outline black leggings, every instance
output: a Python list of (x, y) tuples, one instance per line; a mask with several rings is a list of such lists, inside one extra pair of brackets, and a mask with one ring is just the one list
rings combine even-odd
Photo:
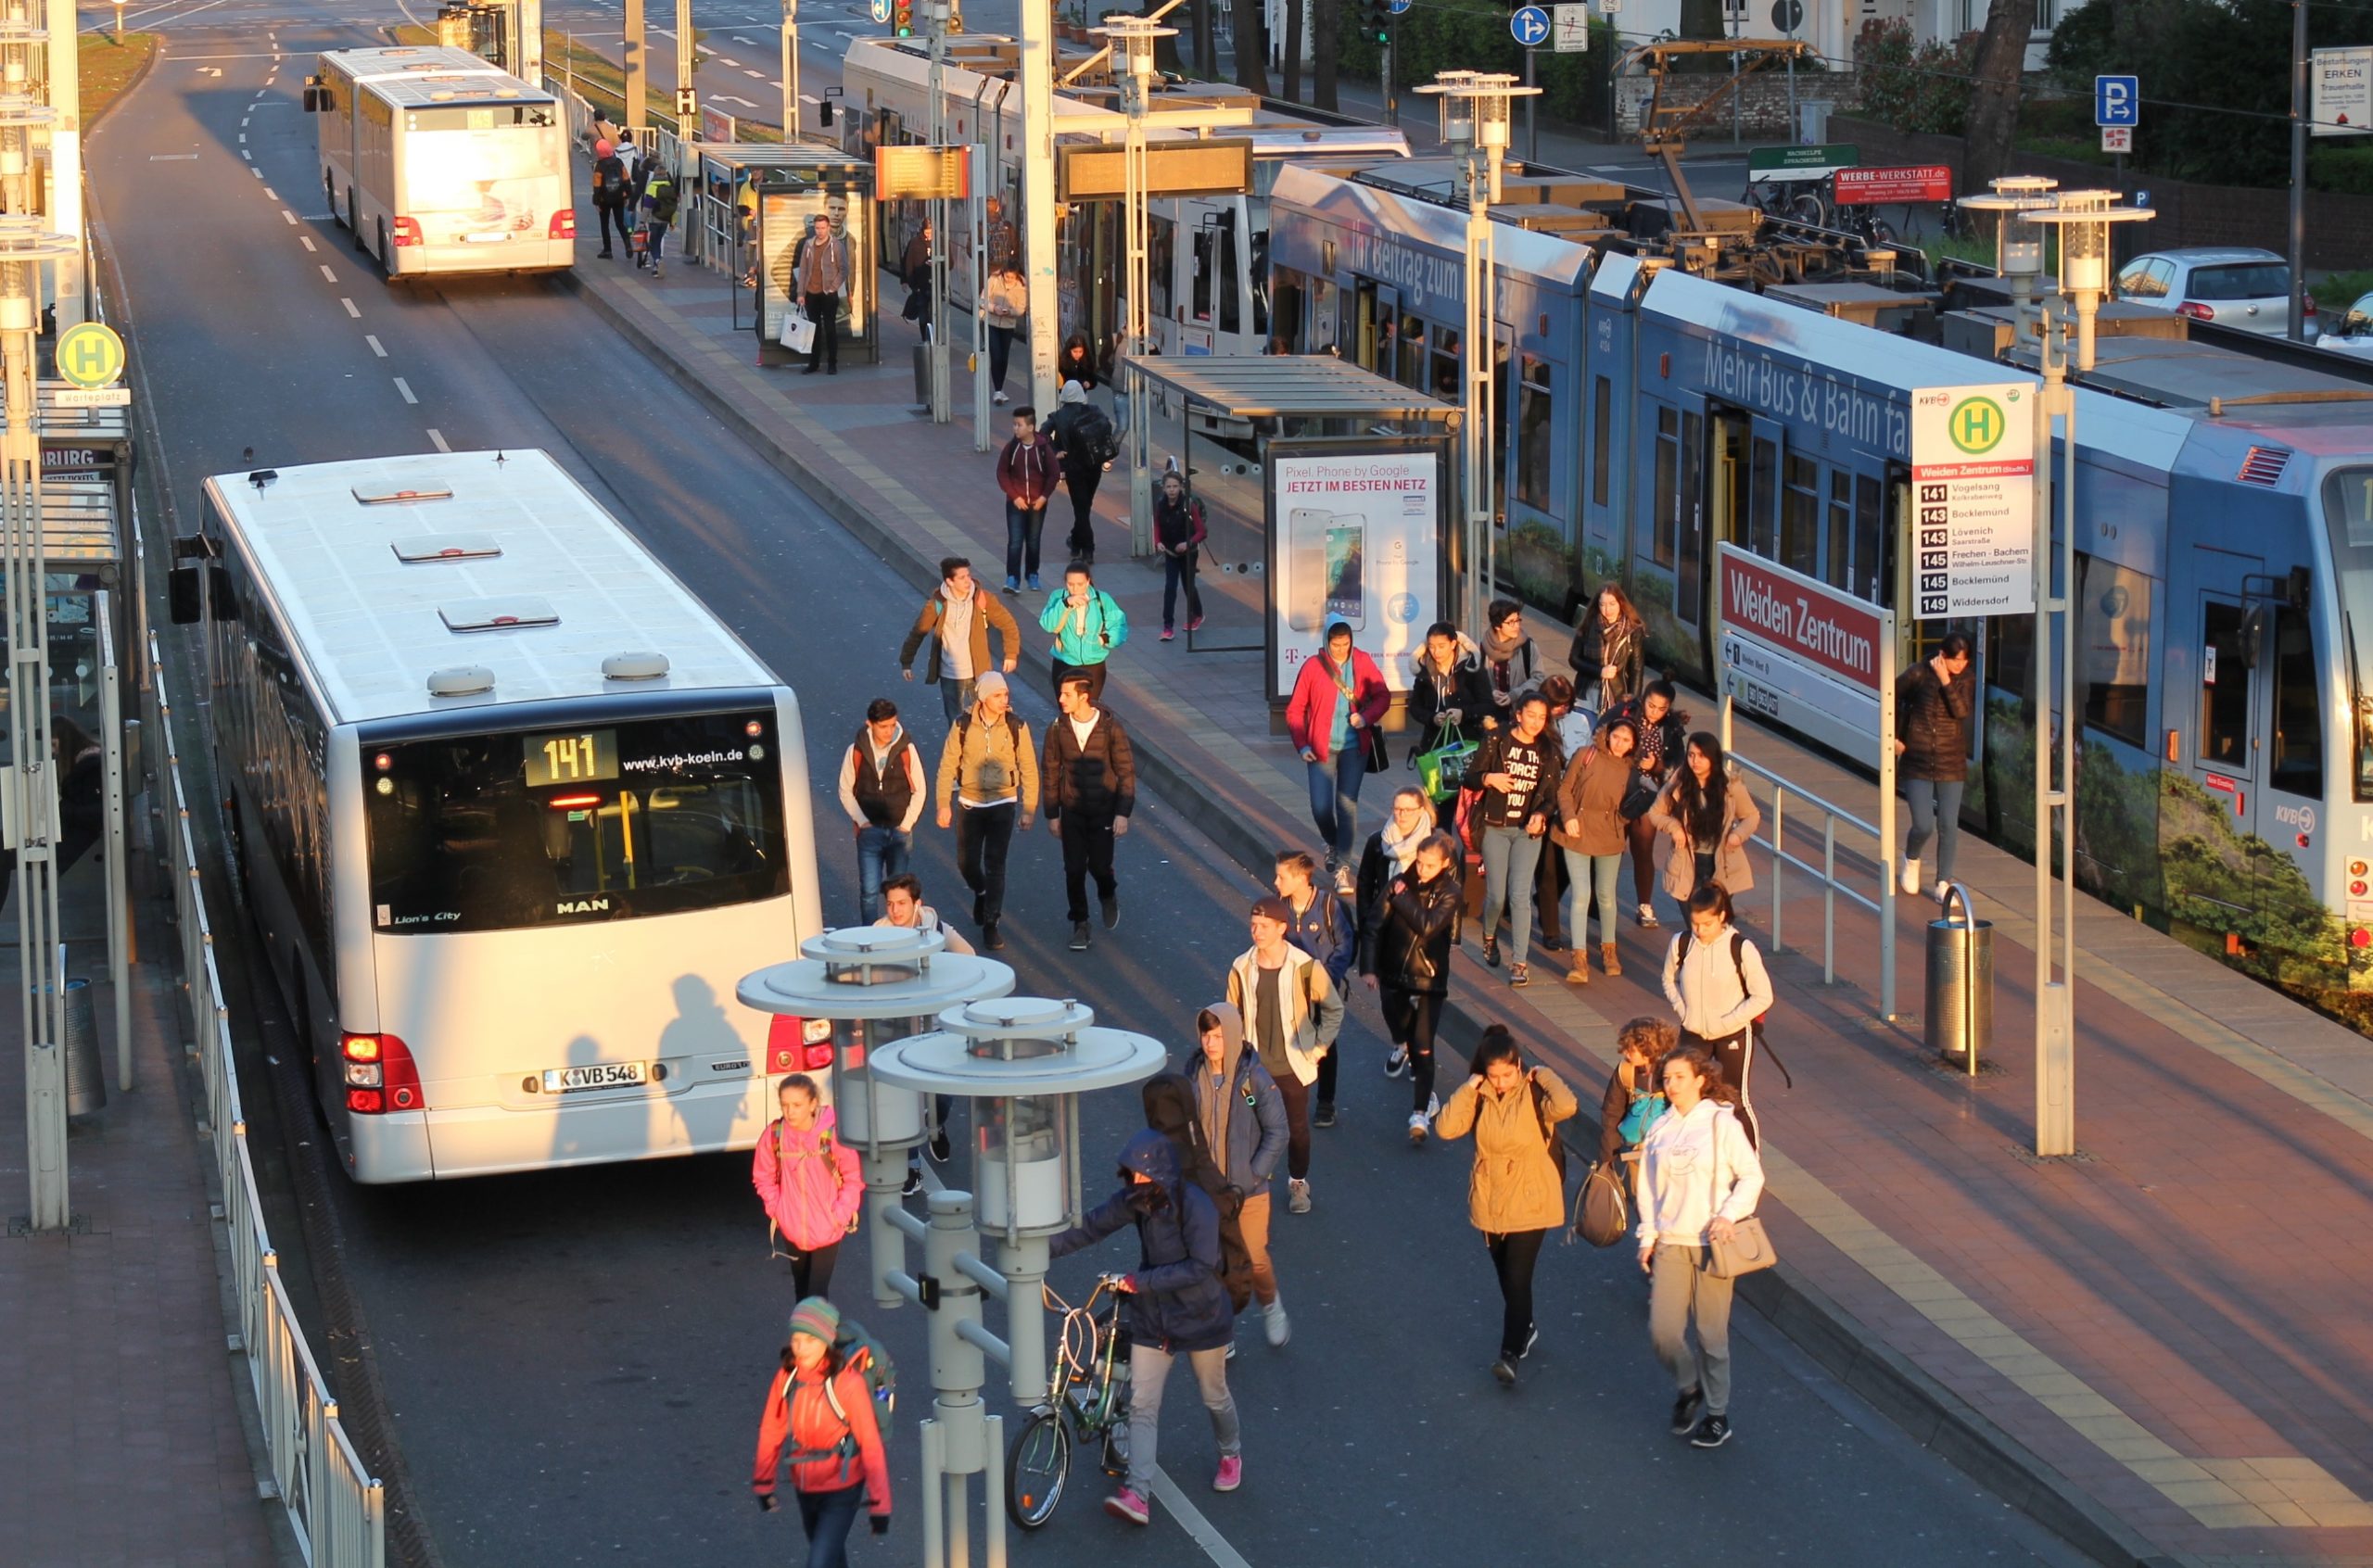
[(1533, 1279), (1537, 1259), (1547, 1231), (1538, 1229), (1494, 1234), (1486, 1233), (1485, 1238), (1504, 1301), (1501, 1356), (1513, 1361), (1524, 1353), (1533, 1327)]
[(1426, 1113), (1435, 1084), (1434, 1043), (1443, 999), (1442, 995), (1410, 993), (1389, 985), (1379, 987), (1381, 1008), (1390, 1040), (1408, 1050), (1413, 1087), (1413, 1112)]
[(1626, 825), (1629, 838), (1636, 904), (1652, 905), (1655, 871), (1655, 858), (1658, 838), (1657, 830), (1643, 816)]
[(1708, 1039), (1683, 1029), (1679, 1036), (1681, 1046), (1699, 1046), (1707, 1050), (1719, 1066), (1724, 1082), (1736, 1092), (1737, 1102), (1734, 1107), (1751, 1147), (1759, 1148), (1759, 1127), (1752, 1105), (1751, 1089), (1754, 1052), (1751, 1040), (1752, 1030), (1743, 1030), (1726, 1037)]
[(790, 1255), (796, 1299), (805, 1299), (810, 1296), (827, 1297), (836, 1264), (839, 1241), (810, 1250), (803, 1250), (791, 1244), (787, 1238), (780, 1238), (780, 1244)]

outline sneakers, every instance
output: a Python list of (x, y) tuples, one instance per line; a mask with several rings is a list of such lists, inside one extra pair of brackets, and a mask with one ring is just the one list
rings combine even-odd
[(1191, 632), (1200, 629), (1205, 623), (1206, 616), (1200, 614), (1195, 614), (1190, 619), (1187, 626), (1187, 630)]
[(1003, 580), (1002, 590), (1007, 594), (1010, 595), (1017, 594), (1020, 589), (1019, 580), (1011, 575)]
[(952, 1147), (948, 1134), (944, 1127), (933, 1132), (927, 1145), (930, 1157), (934, 1162), (945, 1164), (952, 1157)]
[(1123, 1485), (1106, 1499), (1104, 1505), (1106, 1512), (1113, 1518), (1141, 1526), (1148, 1525), (1150, 1520), (1149, 1507), (1146, 1500), (1132, 1489)]
[(923, 1184), (921, 1172), (919, 1167), (910, 1166), (907, 1170), (901, 1189), (901, 1196), (912, 1196), (920, 1191)]
[(1940, 878), (1934, 890), (1935, 902), (1942, 905), (1946, 904), (1948, 897), (1950, 883)]
[(982, 947), (988, 951), (1002, 951), (1006, 945), (999, 933), (997, 922), (990, 919), (982, 925)]
[(1345, 866), (1338, 866), (1335, 871), (1335, 891), (1342, 897), (1349, 898), (1356, 896), (1356, 884), (1352, 869)]
[(1487, 966), (1495, 968), (1501, 966), (1501, 956), (1496, 936), (1486, 936), (1482, 947), (1482, 959)]
[(1916, 895), (1922, 888), (1921, 864), (1919, 860), (1907, 858), (1902, 862), (1898, 885), (1901, 891), (1908, 895)]
[(1290, 1322), (1280, 1296), (1267, 1305), (1263, 1310), (1266, 1338), (1272, 1348), (1281, 1348), (1288, 1343), (1290, 1336)]
[(1111, 894), (1098, 894), (1103, 926), (1108, 931), (1116, 929), (1121, 918), (1120, 902), (1116, 889)]
[(1529, 965), (1525, 963), (1516, 963), (1511, 966), (1508, 983), (1513, 987), (1523, 988), (1529, 984)]
[(1531, 1351), (1537, 1345), (1540, 1336), (1538, 1326), (1535, 1324), (1529, 1327), (1528, 1335), (1524, 1344), (1517, 1353), (1518, 1359), (1529, 1358)]
[(1034, 592), (1041, 591), (1041, 584), (1039, 576), (1035, 572), (1027, 575), (1026, 580), (1029, 589)]
[(1707, 1415), (1688, 1439), (1692, 1447), (1702, 1448), (1714, 1448), (1724, 1445), (1732, 1435), (1731, 1425), (1723, 1414)]
[(1514, 1359), (1504, 1355), (1494, 1361), (1491, 1370), (1493, 1375), (1503, 1388), (1513, 1390), (1516, 1382), (1516, 1371)]
[(1088, 950), (1091, 941), (1089, 927), (1085, 920), (1073, 922), (1072, 935), (1069, 945), (1072, 952), (1084, 952)]
[(1674, 1435), (1689, 1436), (1697, 1423), (1699, 1413), (1705, 1405), (1702, 1389), (1693, 1389), (1677, 1397), (1673, 1408), (1670, 1430)]
[(1009, 395), (1002, 389), (994, 391), (992, 400), (995, 405), (1005, 405), (1009, 401)]
[(1409, 1072), (1409, 1058), (1406, 1047), (1396, 1045), (1388, 1055), (1384, 1067), (1385, 1075), (1389, 1080), (1403, 1077)]
[(1161, 633), (1160, 640), (1167, 641), (1174, 639), (1176, 634), (1174, 627), (1165, 625)]
[(1312, 1198), (1308, 1180), (1301, 1178), (1288, 1178), (1288, 1212), (1295, 1214), (1308, 1214), (1312, 1208)]
[(1644, 929), (1658, 929), (1660, 924), (1650, 903), (1643, 902), (1637, 905), (1637, 923), (1639, 928)]
[(1320, 1129), (1329, 1129), (1337, 1124), (1336, 1109), (1332, 1102), (1323, 1100), (1317, 1104), (1313, 1117), (1313, 1127)]
[(1413, 1112), (1409, 1118), (1407, 1127), (1408, 1139), (1413, 1148), (1422, 1148), (1426, 1144), (1428, 1133), (1428, 1119), (1425, 1112)]
[(1236, 1491), (1242, 1485), (1243, 1462), (1240, 1456), (1230, 1455), (1221, 1457), (1212, 1486), (1214, 1491), (1224, 1493)]

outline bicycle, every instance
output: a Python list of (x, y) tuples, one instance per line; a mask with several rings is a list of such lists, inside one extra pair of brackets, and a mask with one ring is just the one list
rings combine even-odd
[(1050, 1285), (1041, 1285), (1047, 1309), (1062, 1313), (1047, 1399), (1034, 1411), (1009, 1447), (1006, 1503), (1010, 1520), (1022, 1530), (1035, 1530), (1049, 1521), (1066, 1490), (1073, 1448), (1094, 1438), (1101, 1441), (1101, 1469), (1115, 1479), (1126, 1475), (1128, 1397), (1126, 1336), (1119, 1325), (1117, 1284), (1124, 1276), (1101, 1274), (1085, 1301), (1075, 1306), (1063, 1300)]

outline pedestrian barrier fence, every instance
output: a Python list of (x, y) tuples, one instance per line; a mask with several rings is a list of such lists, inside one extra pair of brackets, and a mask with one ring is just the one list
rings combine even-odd
[[(1897, 1018), (1895, 884), (1884, 852), (1886, 838), (1878, 828), (1733, 751), (1725, 752), (1730, 762), (1770, 786), (1770, 804), (1763, 830), (1752, 840), (1770, 852), (1770, 946), (1773, 953), (1783, 951), (1784, 872), (1791, 867), (1814, 878), (1822, 893), (1822, 983), (1835, 983), (1836, 906), (1839, 897), (1878, 917), (1880, 946), (1879, 1020), (1891, 1022)], [(1816, 865), (1790, 850), (1785, 836), (1791, 798), (1820, 816), (1821, 859)], [(1839, 826), (1863, 836), (1877, 852), (1867, 860), (1850, 850), (1846, 876), (1875, 880), (1873, 891), (1868, 895), (1841, 877), (1837, 853)]]
[[(731, 201), (707, 189), (699, 179), (698, 161), (673, 132), (655, 123), (627, 132), (646, 155), (656, 157), (679, 174), (679, 259), (739, 272), (744, 239)], [(559, 77), (546, 75), (543, 85), (561, 103), (570, 141), (590, 158), (595, 106)]]
[[(301, 1550), (311, 1568), (385, 1568), (385, 1495), (339, 1421), (338, 1406), (291, 1309), (258, 1194), (200, 865), (193, 839), (191, 804), (181, 771), (175, 710), (156, 637), (151, 632), (139, 652), (146, 666), (141, 685), (152, 811), (159, 819), (159, 862), (171, 885), (193, 1049), (204, 1078), (206, 1122), (220, 1176), (240, 1326), (235, 1347), (244, 1352), (261, 1423), (273, 1483)], [(133, 514), (135, 570), (142, 556), (136, 503)]]

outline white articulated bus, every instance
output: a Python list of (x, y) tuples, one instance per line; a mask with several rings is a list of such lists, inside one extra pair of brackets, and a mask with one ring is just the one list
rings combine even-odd
[(357, 246), (378, 259), (389, 278), (565, 269), (574, 262), (575, 218), (565, 118), (553, 96), (460, 48), (378, 47), (326, 52), (304, 92), (304, 107), (320, 117), (318, 143), (328, 209), (353, 233)]
[(737, 1002), (736, 983), (821, 929), (806, 753), (797, 699), (641, 544), (542, 451), (406, 456), (216, 476), (204, 486), (204, 535), (178, 545), (173, 618), (204, 622), (213, 692), (209, 726), (237, 856), (267, 956), (311, 1056), (313, 1085), (349, 1172), (362, 1182), (396, 1182), (749, 1147), (771, 1117), (768, 1074), (806, 1069), (829, 1026), (780, 1023)]

